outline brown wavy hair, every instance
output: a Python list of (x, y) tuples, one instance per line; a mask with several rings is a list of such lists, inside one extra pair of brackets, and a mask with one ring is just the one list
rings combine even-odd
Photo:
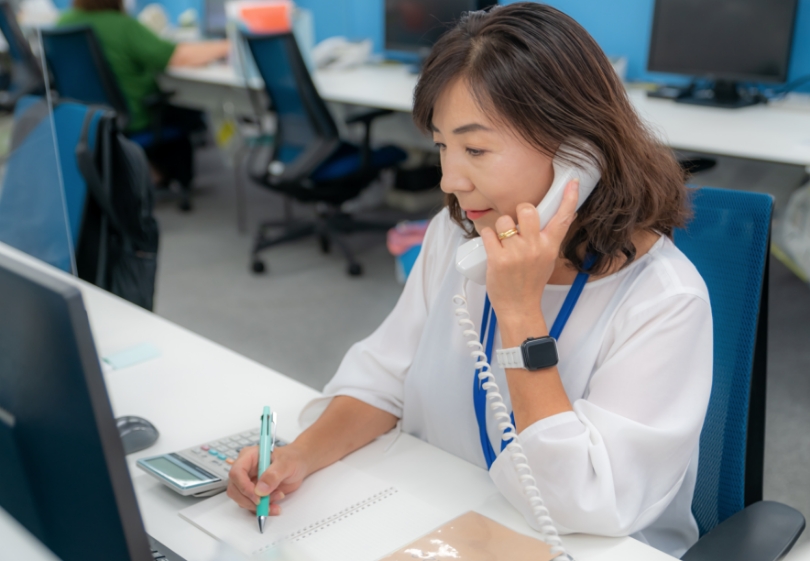
[(122, 12), (124, 11), (123, 0), (73, 0), (72, 7), (86, 11), (100, 11), (109, 10)]
[[(446, 86), (460, 77), (466, 81), (477, 104), (495, 119), (513, 128), (541, 152), (553, 158), (562, 143), (586, 141), (600, 152), (587, 156), (601, 169), (601, 181), (579, 211), (561, 248), (562, 256), (581, 272), (586, 253), (596, 257), (589, 271), (597, 275), (607, 273), (618, 259), (625, 258), (622, 267), (629, 265), (637, 254), (631, 238), (638, 231), (654, 231), (671, 237), (674, 229), (685, 225), (690, 215), (685, 176), (671, 149), (662, 145), (640, 120), (610, 62), (593, 38), (574, 19), (551, 7), (530, 1), (467, 13), (438, 40), (425, 62), (414, 96), (413, 120), (425, 134), (431, 131), (434, 104)], [(471, 222), (466, 219), (454, 194), (445, 198), (451, 217), (471, 238), (476, 234)]]

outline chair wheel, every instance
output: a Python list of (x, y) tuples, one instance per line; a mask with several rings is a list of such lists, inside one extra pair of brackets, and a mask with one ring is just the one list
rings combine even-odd
[(252, 266), (251, 267), (253, 272), (257, 274), (260, 274), (265, 272), (266, 271), (266, 267), (263, 261), (257, 259), (252, 262)]
[(347, 270), (349, 275), (352, 276), (361, 276), (363, 272), (362, 266), (360, 264), (356, 263), (350, 263)]
[(183, 200), (178, 204), (179, 209), (183, 212), (187, 212), (191, 211), (192, 207), (191, 202), (188, 200)]
[(322, 253), (329, 253), (331, 249), (331, 243), (328, 237), (324, 235), (319, 235), (319, 245)]

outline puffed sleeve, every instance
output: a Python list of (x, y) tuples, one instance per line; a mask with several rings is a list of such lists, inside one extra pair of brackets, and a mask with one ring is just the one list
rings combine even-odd
[(427, 317), (429, 303), (440, 279), (437, 269), (443, 263), (442, 258), (450, 241), (448, 221), (445, 210), (431, 221), (427, 230), (420, 253), (412, 269), (399, 300), (390, 314), (370, 336), (353, 345), (344, 357), (334, 377), (324, 388), (324, 397), (315, 400), (306, 406), (301, 415), (300, 422), (302, 426), (309, 426), (323, 412), (331, 398), (340, 395), (350, 396), (401, 418), (403, 408), (404, 380), (416, 351)]
[[(711, 309), (707, 297), (693, 293), (676, 293), (663, 296), (616, 317), (602, 356), (593, 373), (586, 397), (573, 402), (573, 411), (542, 419), (523, 430), (520, 439), (546, 505), (556, 526), (563, 533), (581, 532), (611, 536), (624, 536), (640, 531), (657, 518), (671, 502), (680, 487), (699, 440), (711, 389), (713, 354)], [(530, 525), (537, 527), (523, 494), (508, 452), (503, 452), (493, 464), (491, 474), (496, 485), (513, 506), (523, 513)]]

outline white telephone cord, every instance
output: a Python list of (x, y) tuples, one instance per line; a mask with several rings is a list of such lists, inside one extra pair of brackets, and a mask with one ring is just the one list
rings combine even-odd
[(453, 296), (453, 303), (459, 307), (455, 309), (455, 315), (459, 318), (458, 323), (463, 328), (463, 334), (469, 339), (466, 344), (472, 350), (471, 355), (475, 360), (475, 367), (479, 372), (478, 376), (486, 393), (488, 405), (502, 433), (502, 440), (509, 441), (505, 449), (509, 453), (523, 488), (523, 492), (529, 501), (532, 512), (536, 518), (543, 541), (550, 545), (554, 560), (565, 561), (573, 560), (565, 551), (557, 530), (544, 503), (527, 458), (521, 445), (516, 430), (511, 421), (510, 415), (500, 393), (478, 333), (470, 316), (467, 304), (466, 292), (467, 278), (462, 285), (461, 295)]

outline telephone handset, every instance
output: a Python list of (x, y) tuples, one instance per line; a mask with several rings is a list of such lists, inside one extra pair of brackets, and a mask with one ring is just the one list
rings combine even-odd
[[(579, 177), (579, 196), (577, 204), (578, 210), (594, 189), (601, 177), (599, 170), (595, 168), (586, 156), (580, 156), (584, 150), (576, 148), (571, 144), (567, 144), (560, 147), (557, 153), (564, 152), (580, 164), (573, 167), (556, 156), (553, 161), (554, 177), (551, 187), (537, 208), (540, 218), (540, 227), (544, 229), (560, 207), (563, 198), (565, 186), (572, 180)], [(465, 276), (476, 283), (484, 285), (486, 281), (486, 253), (482, 239), (478, 237), (465, 243), (457, 249), (456, 260), (456, 269)]]
[[(538, 485), (521, 444), (519, 436), (505, 405), (482, 342), (468, 310), (466, 288), (468, 279), (484, 286), (486, 279), (486, 253), (481, 238), (475, 238), (459, 247), (456, 257), (456, 269), (466, 277), (462, 284), (461, 293), (454, 296), (453, 302), (456, 307), (454, 311), (475, 363), (476, 375), (481, 386), (486, 392), (487, 404), (502, 434), (501, 439), (507, 442), (505, 451), (510, 457), (542, 538), (549, 545), (554, 561), (572, 561), (566, 552), (556, 528), (544, 503)], [(554, 177), (551, 187), (537, 208), (540, 218), (540, 228), (544, 228), (559, 209), (567, 183), (579, 177), (579, 188), (578, 209), (590, 195), (601, 178), (601, 174), (588, 157), (589, 151), (591, 156), (598, 156), (593, 147), (582, 143), (567, 143), (560, 147), (553, 161)], [(573, 167), (558, 157), (563, 152), (569, 159), (578, 163)]]

